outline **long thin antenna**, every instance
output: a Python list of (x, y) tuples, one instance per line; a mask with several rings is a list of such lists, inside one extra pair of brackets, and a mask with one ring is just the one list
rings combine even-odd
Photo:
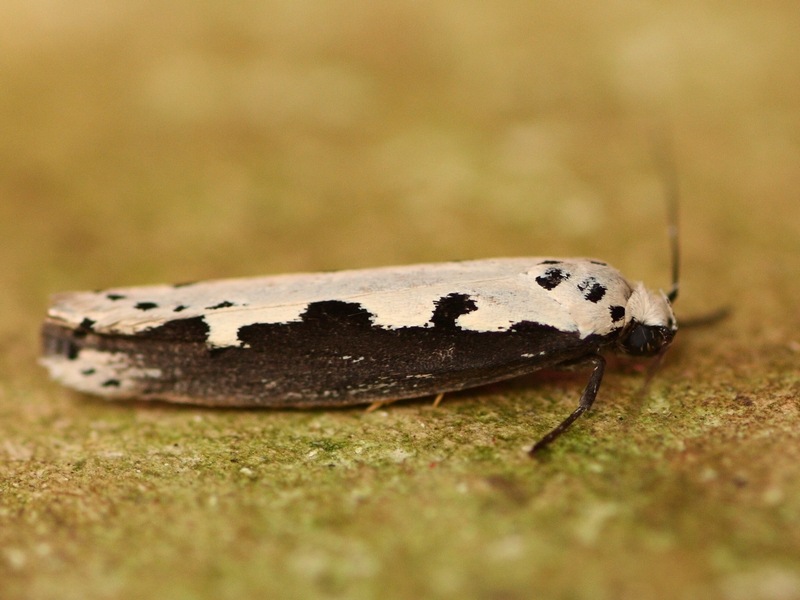
[(654, 149), (655, 159), (663, 174), (668, 216), (668, 233), (671, 253), (672, 273), (672, 286), (667, 295), (668, 300), (673, 303), (677, 297), (679, 292), (680, 262), (679, 223), (679, 214), (678, 210), (680, 189), (674, 157), (674, 151), (668, 136), (660, 135), (654, 142)]

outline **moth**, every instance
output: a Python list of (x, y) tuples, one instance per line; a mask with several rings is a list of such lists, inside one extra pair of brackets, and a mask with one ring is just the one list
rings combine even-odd
[(613, 350), (636, 356), (662, 355), (673, 339), (678, 327), (671, 305), (677, 295), (677, 250), (673, 250), (674, 288), (668, 293), (648, 291), (641, 283), (631, 283), (606, 262), (583, 258), (505, 258), (328, 272), (217, 280), (177, 285), (160, 285), (55, 294), (42, 329), (43, 364), (55, 380), (75, 390), (112, 399), (134, 398), (223, 407), (338, 407), (441, 394), (505, 380), (546, 368), (587, 368), (591, 373), (576, 410), (532, 447), (531, 454), (549, 445), (594, 403), (605, 370), (604, 351)]

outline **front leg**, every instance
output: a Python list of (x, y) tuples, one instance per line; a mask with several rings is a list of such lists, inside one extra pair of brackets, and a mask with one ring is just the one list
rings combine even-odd
[(587, 364), (593, 365), (593, 369), (588, 382), (582, 393), (578, 407), (561, 423), (533, 445), (529, 452), (532, 457), (550, 444), (562, 434), (585, 412), (591, 407), (597, 395), (604, 371), (606, 361), (601, 355), (591, 355), (575, 363), (571, 363), (569, 367)]

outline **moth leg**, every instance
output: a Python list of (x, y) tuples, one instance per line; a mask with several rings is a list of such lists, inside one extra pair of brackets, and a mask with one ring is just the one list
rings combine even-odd
[(399, 399), (380, 399), (382, 400), (377, 400), (371, 403), (365, 410), (366, 413), (370, 413), (390, 404), (397, 401)]
[(606, 362), (602, 356), (598, 355), (593, 355), (583, 360), (579, 361), (576, 365), (593, 364), (593, 369), (588, 382), (583, 390), (578, 407), (563, 421), (533, 445), (528, 454), (533, 456), (549, 445), (568, 429), (579, 417), (591, 407), (596, 397), (603, 375)]
[[(399, 399), (382, 399), (372, 402), (365, 410), (365, 412), (370, 413), (375, 411), (383, 407), (393, 403)], [(442, 400), (446, 392), (440, 392), (435, 398), (433, 404), (434, 408), (438, 407)]]

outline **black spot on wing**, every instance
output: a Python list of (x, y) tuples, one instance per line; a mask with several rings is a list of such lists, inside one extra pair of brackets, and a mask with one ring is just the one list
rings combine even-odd
[(605, 286), (598, 282), (596, 278), (589, 276), (577, 285), (578, 290), (582, 292), (585, 299), (591, 302), (596, 303), (600, 301), (605, 295), (607, 290)]
[(96, 373), (96, 369), (92, 368), (88, 368), (80, 371), (82, 375), (86, 376), (90, 376)]
[(234, 306), (236, 305), (232, 302), (225, 300), (215, 305), (206, 307), (207, 310), (213, 310), (225, 308)]
[(121, 300), (126, 298), (126, 296), (121, 294), (111, 293), (109, 293), (105, 295), (107, 299), (112, 301), (116, 301)]
[(74, 337), (79, 338), (84, 338), (88, 334), (93, 332), (93, 327), (96, 323), (92, 319), (84, 318), (81, 322), (75, 329), (73, 332)]
[(359, 304), (335, 300), (330, 301), (323, 301), (310, 303), (305, 311), (301, 316), (302, 321), (312, 326), (326, 326), (330, 324), (364, 327), (372, 326), (373, 315)]
[(177, 319), (169, 321), (160, 326), (134, 334), (135, 338), (151, 340), (188, 343), (199, 342), (205, 343), (207, 339), (209, 331), (209, 327), (202, 317), (196, 317), (185, 319)]
[(88, 335), (93, 332), (94, 321), (85, 317), (78, 326), (71, 331), (71, 339), (67, 339), (63, 341), (62, 353), (70, 360), (77, 359), (81, 349), (82, 340)]
[[(544, 274), (536, 277), (536, 282), (543, 288), (549, 291), (553, 289), (563, 282), (570, 278), (571, 275), (567, 272), (559, 268), (551, 267), (546, 270)], [(549, 264), (546, 260), (544, 264)]]
[(187, 309), (188, 307), (184, 305), (179, 305), (173, 309), (173, 312), (182, 312), (182, 311)]
[(158, 304), (154, 302), (139, 302), (133, 306), (135, 308), (144, 311), (150, 310), (158, 308)]
[(617, 305), (609, 307), (610, 314), (613, 322), (617, 322), (624, 319), (625, 315), (625, 308), (622, 306)]
[(102, 387), (120, 387), (121, 383), (118, 379), (109, 379), (101, 383)]
[(538, 264), (549, 265), (558, 264), (562, 264), (562, 261), (558, 260), (549, 259), (547, 260), (542, 261)]
[(474, 300), (465, 294), (453, 293), (439, 299), (435, 303), (435, 309), (432, 317), (430, 321), (436, 328), (449, 329), (460, 329), (456, 323), (456, 319), (460, 316), (477, 310), (477, 306)]
[(592, 260), (588, 261), (592, 264), (598, 265), (601, 266), (608, 266), (608, 263), (602, 261), (594, 260)]

